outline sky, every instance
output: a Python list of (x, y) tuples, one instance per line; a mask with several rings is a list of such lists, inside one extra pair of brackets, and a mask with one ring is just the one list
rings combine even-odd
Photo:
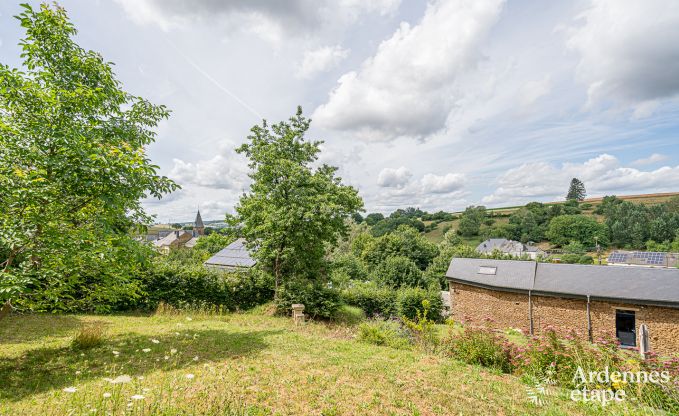
[[(337, 166), (344, 183), (357, 187), (368, 212), (388, 212), (413, 205), (429, 211), (458, 211), (469, 205), (511, 206), (533, 201), (563, 201), (572, 176), (584, 181), (589, 196), (679, 191), (679, 1), (627, 0), (538, 1), (462, 0), (430, 1), (374, 0), (60, 0), (78, 30), (77, 43), (115, 63), (114, 70), (126, 91), (167, 106), (173, 114), (159, 126), (157, 139), (147, 153), (160, 170), (183, 187), (161, 200), (146, 199), (143, 206), (161, 222), (191, 221), (199, 207), (204, 219), (222, 220), (249, 187), (247, 161), (233, 149), (246, 140), (250, 128), (265, 119), (271, 124), (291, 117), (299, 104), (313, 121), (307, 138), (324, 141), (320, 161)], [(17, 0), (0, 1), (0, 63), (20, 68), (18, 41), (25, 35), (13, 17), (21, 11)]]

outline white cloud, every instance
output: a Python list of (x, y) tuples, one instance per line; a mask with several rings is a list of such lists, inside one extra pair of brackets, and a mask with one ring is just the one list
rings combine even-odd
[(640, 166), (649, 165), (665, 161), (669, 159), (670, 158), (666, 155), (661, 154), (657, 153), (653, 153), (653, 154), (646, 158), (642, 158), (634, 161), (633, 160), (632, 165), (636, 166)]
[(540, 98), (546, 95), (550, 92), (551, 88), (551, 80), (549, 75), (547, 75), (540, 80), (530, 81), (523, 85), (519, 93), (520, 100), (523, 106), (527, 106), (535, 102)]
[(421, 182), (424, 193), (433, 193), (437, 194), (444, 193), (448, 193), (459, 190), (464, 187), (465, 181), (465, 177), (463, 174), (455, 173), (449, 173), (443, 176), (439, 176), (434, 174), (428, 174), (424, 175)]
[(436, 1), (428, 4), (424, 17), (416, 26), (403, 22), (393, 36), (381, 43), (375, 55), (364, 62), (359, 70), (346, 73), (339, 79), (337, 87), (331, 92), (328, 101), (316, 109), (313, 118), (324, 127), (360, 132), (364, 137), (384, 140), (401, 136), (422, 137), (437, 131), (444, 127), (446, 120), (456, 101), (455, 88), (456, 78), (469, 69), (473, 69), (482, 56), (480, 50), (486, 36), (498, 17), (502, 4), (500, 0), (470, 1)]
[(222, 152), (210, 159), (194, 162), (188, 162), (177, 158), (173, 159), (174, 166), (168, 176), (183, 186), (184, 184), (195, 185), (210, 188), (241, 191), (248, 184), (247, 167), (245, 160), (236, 154), (231, 145), (225, 145)]
[(390, 168), (385, 168), (381, 170), (378, 176), (377, 182), (378, 186), (382, 187), (393, 188), (401, 188), (405, 186), (410, 180), (413, 175), (407, 168), (402, 166), (396, 169)]
[(334, 46), (326, 46), (310, 51), (305, 52), (302, 63), (299, 66), (297, 72), (297, 76), (301, 78), (310, 78), (319, 73), (327, 71), (335, 67), (343, 60), (348, 57), (350, 51), (341, 47), (339, 44)]
[(633, 168), (621, 166), (619, 160), (611, 155), (603, 154), (582, 163), (563, 163), (560, 167), (543, 162), (527, 163), (508, 171), (497, 179), (498, 186), (494, 192), (482, 199), (483, 203), (495, 205), (521, 203), (537, 199), (563, 200), (565, 196), (571, 178), (576, 177), (584, 182), (589, 195), (602, 195), (620, 193), (631, 191), (644, 191), (655, 192), (675, 189), (675, 185), (679, 180), (679, 166), (673, 167), (666, 166), (652, 171), (644, 171)]
[(679, 45), (679, 3), (660, 0), (592, 0), (591, 6), (580, 15), (581, 25), (572, 29), (567, 45), (579, 54), (578, 76), (587, 85), (590, 104), (610, 98), (630, 102), (638, 102), (673, 96), (679, 92)]

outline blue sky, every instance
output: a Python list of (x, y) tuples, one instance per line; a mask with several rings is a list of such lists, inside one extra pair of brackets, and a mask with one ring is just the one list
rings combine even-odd
[[(169, 107), (173, 116), (159, 127), (158, 141), (148, 151), (162, 172), (180, 183), (184, 189), (159, 201), (146, 201), (145, 206), (162, 221), (190, 221), (199, 205), (206, 219), (219, 219), (232, 208), (248, 185), (246, 162), (232, 151), (262, 117), (274, 122), (291, 116), (299, 103), (313, 120), (310, 138), (325, 140), (322, 161), (338, 166), (343, 179), (359, 189), (369, 211), (388, 211), (407, 206), (454, 211), (474, 203), (495, 206), (562, 199), (572, 176), (583, 179), (590, 195), (679, 191), (679, 3), (675, 1), (590, 0), (554, 2), (530, 1), (378, 1), (247, 0), (70, 0), (61, 2), (78, 28), (78, 42), (115, 63), (115, 71), (127, 90)], [(20, 66), (17, 43), (23, 34), (13, 16), (19, 12), (18, 2), (0, 2), (0, 63)]]

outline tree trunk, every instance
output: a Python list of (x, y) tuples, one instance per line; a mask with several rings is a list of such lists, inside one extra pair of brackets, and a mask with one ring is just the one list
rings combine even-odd
[(277, 301), (279, 296), (280, 274), (280, 253), (277, 253), (274, 265), (275, 286), (274, 297), (274, 301)]

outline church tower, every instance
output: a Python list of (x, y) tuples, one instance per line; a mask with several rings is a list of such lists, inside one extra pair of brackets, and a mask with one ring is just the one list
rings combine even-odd
[(194, 236), (202, 236), (204, 235), (205, 227), (199, 210), (198, 210), (195, 221), (194, 222), (194, 226), (193, 230), (194, 232)]

